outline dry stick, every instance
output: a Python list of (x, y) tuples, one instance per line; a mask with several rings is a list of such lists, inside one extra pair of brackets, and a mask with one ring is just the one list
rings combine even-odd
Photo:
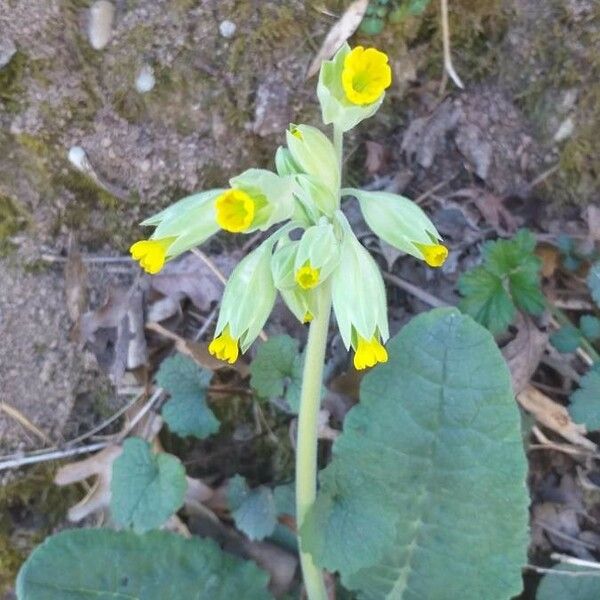
[(53, 444), (49, 437), (28, 419), (19, 410), (4, 402), (0, 402), (0, 409), (19, 423), (26, 429), (37, 436), (39, 438), (46, 444)]
[(541, 443), (542, 444), (530, 444), (527, 449), (534, 450), (553, 450), (563, 452), (570, 455), (576, 455), (594, 458), (600, 458), (600, 454), (587, 450), (577, 448), (577, 447), (566, 444), (562, 444), (549, 440), (542, 432), (536, 424), (532, 428), (532, 432)]
[(584, 576), (591, 577), (599, 577), (600, 573), (598, 574), (591, 573), (588, 571), (564, 571), (559, 569), (553, 568), (545, 568), (530, 564), (526, 564), (524, 568), (531, 570), (544, 574), (548, 574), (549, 573), (557, 575), (562, 575), (572, 577), (580, 577)]
[(384, 278), (400, 288), (406, 291), (432, 307), (447, 307), (452, 305), (423, 290), (417, 286), (399, 277), (389, 273), (383, 273)]
[[(84, 263), (89, 263), (93, 264), (97, 263), (101, 264), (112, 263), (121, 263), (134, 265), (134, 264), (130, 256), (90, 256), (82, 255), (81, 258)], [(40, 257), (43, 261), (51, 263), (65, 263), (69, 258), (49, 253), (43, 253)]]
[[(191, 250), (194, 255), (201, 259), (221, 282), (225, 287), (227, 280), (223, 274), (218, 268), (208, 257), (205, 253), (195, 248)], [(268, 337), (263, 329), (258, 336), (264, 341), (268, 341)]]
[[(450, 38), (448, 16), (448, 0), (441, 0), (441, 14), (442, 36), (443, 45), (444, 69), (453, 81), (460, 89), (464, 89), (464, 85), (455, 70), (452, 61), (450, 47)], [(444, 79), (440, 88), (440, 95), (442, 95), (445, 85)]]
[(552, 559), (557, 560), (563, 563), (571, 564), (576, 566), (580, 566), (592, 569), (596, 569), (600, 570), (600, 563), (577, 558), (559, 553), (552, 553), (551, 556)]
[(30, 464), (60, 459), (81, 454), (94, 452), (105, 448), (111, 444), (111, 441), (106, 441), (85, 446), (62, 450), (58, 450), (33, 456), (26, 456), (0, 462), (0, 471), (19, 467)]

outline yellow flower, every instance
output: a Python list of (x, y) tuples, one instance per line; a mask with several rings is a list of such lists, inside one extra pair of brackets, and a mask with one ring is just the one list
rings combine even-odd
[(254, 219), (256, 210), (256, 205), (255, 201), (250, 195), (243, 191), (238, 189), (229, 189), (216, 198), (215, 202), (216, 220), (220, 227), (227, 231), (234, 233), (242, 232), (248, 229), (251, 225)]
[(303, 323), (306, 324), (310, 323), (313, 320), (314, 316), (310, 311), (306, 311), (303, 318)]
[(386, 349), (375, 336), (368, 341), (358, 335), (358, 342), (354, 358), (354, 365), (357, 370), (361, 370), (373, 366), (379, 362), (384, 363), (388, 361), (388, 355)]
[(422, 253), (425, 261), (430, 267), (441, 267), (444, 263), (448, 255), (448, 250), (443, 244), (434, 244), (430, 245), (424, 244), (414, 243)]
[(342, 87), (349, 102), (358, 105), (365, 105), (375, 103), (391, 84), (391, 69), (388, 63), (388, 58), (386, 54), (374, 48), (365, 49), (360, 45), (346, 55), (342, 72)]
[(308, 261), (306, 264), (296, 271), (295, 276), (296, 283), (303, 289), (307, 290), (315, 287), (319, 282), (320, 273), (320, 269), (313, 268)]
[(219, 359), (232, 364), (237, 360), (239, 354), (238, 341), (229, 334), (229, 326), (226, 326), (222, 333), (211, 342), (208, 347), (209, 353)]
[(176, 238), (172, 237), (167, 237), (169, 238), (142, 240), (135, 243), (130, 247), (130, 252), (133, 259), (139, 262), (141, 267), (149, 274), (155, 274), (159, 272), (164, 265), (168, 248)]

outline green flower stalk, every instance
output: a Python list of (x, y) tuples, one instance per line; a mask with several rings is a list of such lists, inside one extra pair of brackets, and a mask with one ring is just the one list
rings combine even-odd
[[(319, 129), (305, 124), (291, 125), (286, 133), (287, 147), (280, 147), (275, 154), (276, 172), (253, 168), (231, 179), (227, 188), (207, 191), (184, 198), (141, 224), (156, 227), (151, 236), (132, 245), (131, 254), (150, 275), (159, 272), (166, 262), (204, 241), (221, 229), (234, 234), (271, 230), (275, 225), (282, 225), (236, 266), (226, 286), (214, 337), (209, 346), (209, 353), (231, 364), (256, 340), (275, 304), (277, 293), (299, 321), (310, 324), (299, 413), (296, 458), (296, 490), (298, 530), (316, 497), (317, 422), (324, 359), (332, 305), (344, 345), (354, 351), (354, 368), (365, 369), (388, 359), (384, 344), (389, 336), (384, 281), (376, 263), (356, 237), (340, 208), (342, 196), (356, 196), (367, 224), (382, 240), (436, 268), (442, 265), (448, 253), (436, 229), (424, 212), (413, 201), (395, 194), (341, 188), (343, 133), (377, 112), (392, 81), (387, 55), (373, 48), (353, 48), (345, 44), (332, 59), (322, 64), (317, 91), (325, 124), (333, 124), (333, 141)], [(322, 574), (310, 555), (303, 551), (300, 539), (300, 556), (304, 580), (309, 600), (327, 600)]]

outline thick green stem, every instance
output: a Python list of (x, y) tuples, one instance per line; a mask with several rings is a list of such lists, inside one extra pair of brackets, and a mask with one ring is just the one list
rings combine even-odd
[[(319, 295), (319, 306), (310, 326), (306, 349), (297, 433), (296, 460), (296, 512), (298, 529), (299, 531), (306, 515), (316, 498), (317, 468), (318, 417), (320, 405), (323, 369), (331, 307), (331, 292), (329, 286), (325, 282), (322, 286), (327, 286)], [(300, 558), (304, 582), (307, 594), (309, 600), (327, 600), (327, 594), (321, 570), (315, 565), (310, 554), (300, 550)]]

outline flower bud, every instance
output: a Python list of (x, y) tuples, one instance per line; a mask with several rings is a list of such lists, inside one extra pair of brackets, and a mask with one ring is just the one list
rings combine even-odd
[[(324, 184), (314, 177), (306, 175), (296, 175), (297, 190), (296, 193), (303, 206), (307, 207), (307, 211), (312, 214), (317, 218), (321, 215), (332, 216), (335, 211), (339, 208), (339, 195), (334, 193)], [(317, 210), (315, 214), (315, 207)]]
[(340, 169), (335, 150), (332, 143), (326, 135), (316, 128), (308, 125), (296, 125), (292, 124), (286, 132), (287, 145), (294, 161), (303, 172), (321, 182), (329, 191), (337, 196), (340, 183)]
[(331, 61), (325, 61), (321, 64), (317, 93), (321, 106), (324, 124), (334, 123), (342, 131), (348, 131), (363, 120), (372, 116), (379, 108), (385, 96), (385, 90), (391, 83), (391, 69), (387, 63), (388, 59), (384, 53), (372, 48), (365, 49), (359, 46), (351, 50), (346, 42)]
[(438, 242), (442, 239), (433, 224), (419, 206), (409, 199), (399, 195), (385, 192), (371, 192), (355, 189), (344, 189), (342, 195), (353, 195), (357, 197), (365, 220), (374, 233), (389, 244), (405, 252), (425, 261), (429, 266), (440, 267), (444, 262), (448, 253), (447, 248)]
[(354, 235), (344, 215), (339, 211), (335, 218), (342, 227), (344, 235), (341, 245), (339, 264), (332, 277), (332, 294), (333, 306), (341, 336), (347, 348), (353, 347), (355, 351), (355, 365), (358, 369), (373, 365), (377, 362), (385, 362), (387, 355), (381, 343), (386, 341), (389, 336), (387, 317), (385, 288), (378, 265)]
[(277, 150), (275, 156), (275, 164), (278, 175), (283, 176), (294, 175), (302, 173), (302, 169), (295, 163), (290, 151), (286, 148), (280, 146)]
[(271, 273), (271, 254), (274, 241), (270, 237), (240, 262), (233, 271), (226, 285), (216, 328), (211, 353), (217, 356), (221, 353), (228, 359), (233, 357), (231, 339), (245, 352), (261, 331), (273, 307), (276, 295), (276, 291)]
[(151, 274), (159, 273), (165, 262), (202, 243), (219, 229), (214, 217), (213, 200), (223, 192), (218, 189), (192, 195), (182, 199), (141, 223), (144, 226), (155, 226), (155, 230), (149, 240), (138, 241), (130, 247), (130, 251), (133, 259), (139, 261), (142, 268)]

